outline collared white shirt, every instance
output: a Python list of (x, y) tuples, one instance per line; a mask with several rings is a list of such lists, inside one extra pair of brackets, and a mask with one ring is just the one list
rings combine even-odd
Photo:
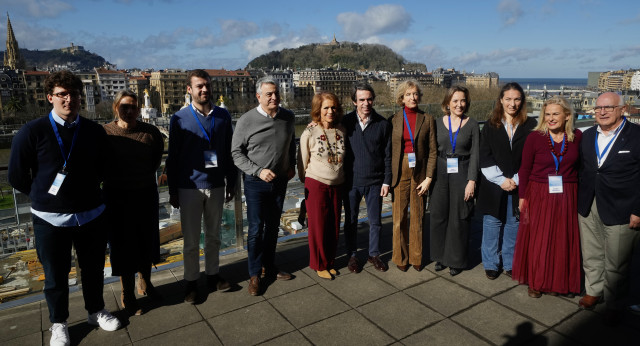
[[(83, 225), (93, 220), (102, 214), (105, 209), (105, 205), (101, 203), (101, 205), (91, 210), (75, 213), (58, 213), (38, 211), (31, 207), (31, 213), (39, 217), (54, 226), (59, 227), (70, 227)], [(65, 121), (52, 110), (51, 113), (53, 118), (56, 123), (66, 127), (73, 127), (78, 125), (79, 121), (79, 114), (71, 124)]]
[[(262, 109), (261, 105), (258, 105), (256, 109), (257, 109), (258, 113), (259, 113), (268, 118), (272, 118), (272, 116), (268, 114), (265, 110)], [(276, 112), (276, 115), (279, 111), (279, 107)]]
[(618, 137), (619, 133), (616, 133), (619, 127), (621, 133), (622, 129), (620, 126), (624, 124), (623, 120), (622, 124), (608, 132), (610, 133), (606, 134), (605, 135), (599, 124), (596, 129), (598, 133), (597, 139), (598, 143), (598, 149), (600, 150), (600, 154), (602, 153), (609, 142), (613, 137), (613, 140), (606, 153), (603, 154), (598, 163), (598, 167), (602, 166), (612, 149)]
[(371, 118), (371, 116), (369, 116), (365, 118), (366, 122), (363, 122), (361, 119), (360, 115), (356, 112), (357, 119), (362, 131), (364, 131), (370, 122)]
[(195, 111), (197, 114), (203, 116), (201, 117), (206, 117), (212, 114), (214, 111), (215, 106), (211, 103), (210, 102), (211, 108), (207, 115), (204, 115), (198, 108), (193, 105), (193, 101), (190, 105)]

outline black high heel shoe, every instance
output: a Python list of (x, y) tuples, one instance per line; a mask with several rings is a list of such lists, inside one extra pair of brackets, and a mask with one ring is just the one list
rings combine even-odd
[(435, 266), (435, 270), (437, 271), (441, 271), (445, 269), (447, 267), (445, 266), (440, 262), (436, 262)]

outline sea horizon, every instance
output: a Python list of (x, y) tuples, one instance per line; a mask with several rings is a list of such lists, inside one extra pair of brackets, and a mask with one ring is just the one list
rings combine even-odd
[(530, 89), (543, 89), (545, 85), (550, 90), (554, 89), (558, 89), (562, 86), (575, 88), (576, 87), (587, 87), (588, 78), (554, 78), (550, 77), (546, 78), (520, 78), (504, 77), (500, 77), (499, 84), (505, 84), (511, 82), (515, 82), (521, 85), (525, 90), (528, 84)]

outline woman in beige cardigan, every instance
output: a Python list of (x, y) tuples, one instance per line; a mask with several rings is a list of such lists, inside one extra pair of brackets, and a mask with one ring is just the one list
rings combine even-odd
[(333, 279), (337, 272), (334, 268), (334, 262), (340, 225), (342, 202), (342, 184), (344, 180), (343, 164), (345, 152), (345, 131), (341, 124), (343, 112), (337, 96), (331, 93), (322, 92), (315, 95), (312, 101), (311, 117), (316, 126), (306, 128), (300, 139), (298, 162), (298, 172), (300, 179), (305, 185), (305, 200), (308, 218), (308, 236), (310, 255), (309, 267), (316, 271), (318, 276), (325, 279)]
[[(419, 272), (422, 268), (422, 222), (424, 211), (424, 195), (428, 190), (435, 170), (436, 156), (435, 125), (434, 118), (418, 108), (422, 93), (417, 81), (409, 80), (400, 85), (396, 93), (396, 102), (404, 108), (389, 119), (392, 125), (392, 176), (393, 202), (393, 253), (392, 260), (400, 270), (405, 272), (411, 264)], [(410, 204), (410, 220), (408, 220), (408, 208)]]

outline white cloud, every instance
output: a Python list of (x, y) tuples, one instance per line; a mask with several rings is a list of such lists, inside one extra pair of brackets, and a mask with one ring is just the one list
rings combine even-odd
[(497, 10), (501, 15), (503, 22), (503, 26), (510, 26), (516, 23), (523, 14), (520, 4), (517, 0), (502, 0), (498, 5)]
[(459, 56), (453, 59), (458, 64), (462, 67), (477, 65), (490, 65), (497, 66), (503, 64), (509, 64), (515, 62), (521, 62), (533, 59), (537, 59), (544, 55), (550, 55), (550, 49), (536, 49), (514, 48), (509, 49), (501, 49), (492, 51), (488, 53), (483, 53), (473, 52)]
[(612, 62), (616, 62), (622, 60), (626, 58), (633, 57), (637, 61), (640, 57), (640, 46), (634, 46), (630, 47), (625, 47), (617, 52), (617, 53), (611, 56), (610, 61)]
[(251, 36), (260, 32), (258, 25), (254, 22), (233, 20), (220, 20), (220, 34), (217, 35), (213, 33), (208, 29), (202, 30), (194, 41), (194, 46), (200, 48), (216, 46), (224, 46), (243, 38)]
[(384, 4), (370, 7), (364, 14), (352, 12), (347, 12), (338, 14), (337, 21), (342, 27), (345, 37), (350, 40), (364, 40), (376, 35), (394, 33), (406, 32), (412, 21), (411, 14), (406, 11), (402, 5)]
[(279, 36), (275, 35), (272, 35), (245, 40), (243, 46), (244, 50), (247, 51), (249, 60), (269, 52), (281, 50), (285, 48), (296, 48), (307, 44), (327, 41), (327, 37), (320, 35), (315, 27), (309, 26), (301, 31), (289, 32)]
[(60, 13), (73, 10), (74, 8), (68, 1), (54, 0), (22, 0), (18, 1), (14, 0), (0, 0), (0, 7), (5, 8), (11, 8), (11, 12), (14, 12), (28, 16), (39, 18), (56, 18)]

